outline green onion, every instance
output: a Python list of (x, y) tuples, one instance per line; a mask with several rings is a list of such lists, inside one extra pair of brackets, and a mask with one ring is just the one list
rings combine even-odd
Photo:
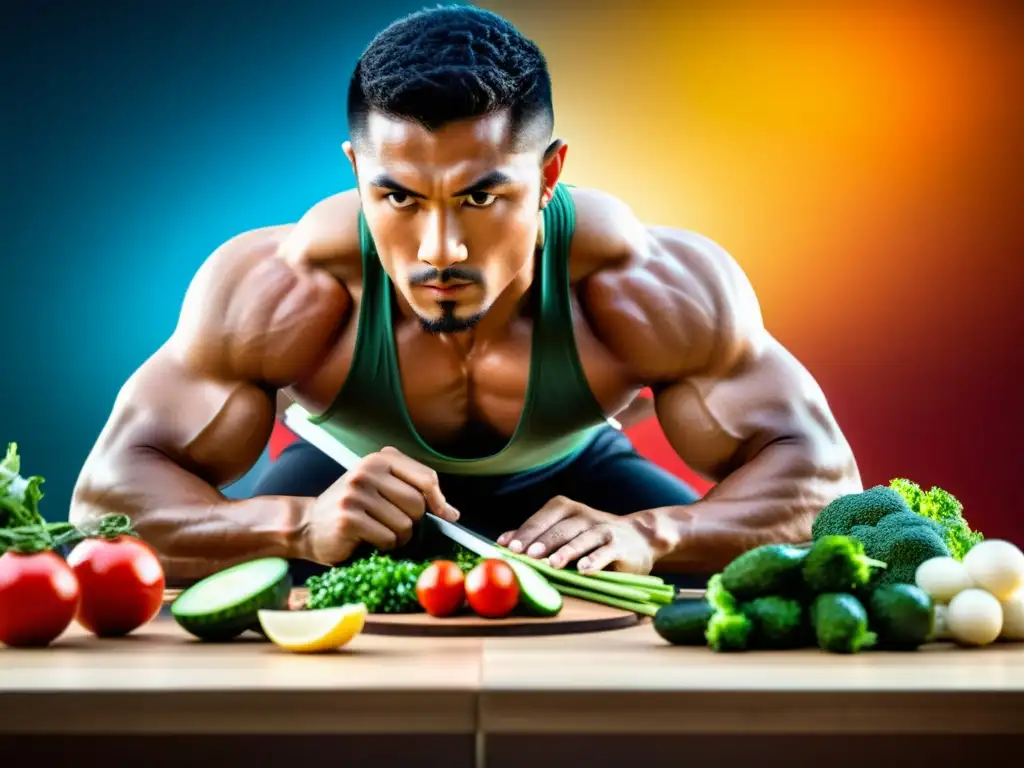
[(556, 583), (552, 586), (565, 595), (618, 608), (653, 617), (658, 611), (660, 606), (654, 604), (617, 598), (606, 594), (596, 592), (586, 589), (576, 588), (564, 584)]
[(580, 575), (624, 584), (632, 586), (647, 587), (666, 587), (671, 588), (671, 585), (666, 584), (662, 578), (651, 575), (632, 574), (623, 572), (602, 570)]
[(508, 551), (507, 556), (530, 566), (552, 580), (559, 581), (589, 590), (597, 591), (619, 599), (641, 603), (648, 601), (649, 592), (639, 588), (627, 586), (593, 578), (574, 571), (556, 569), (536, 559)]

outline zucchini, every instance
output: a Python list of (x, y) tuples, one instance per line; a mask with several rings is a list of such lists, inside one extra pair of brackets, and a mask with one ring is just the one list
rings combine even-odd
[(802, 587), (802, 565), (809, 551), (786, 544), (769, 544), (749, 550), (732, 560), (721, 572), (721, 585), (739, 601), (746, 601), (758, 597), (782, 594), (792, 594)]
[(709, 621), (715, 610), (704, 598), (682, 598), (663, 606), (654, 614), (653, 627), (658, 635), (673, 645), (706, 645), (705, 633)]
[(520, 606), (526, 614), (539, 617), (552, 617), (558, 614), (564, 605), (562, 595), (547, 580), (544, 576), (529, 566), (510, 558), (505, 559), (516, 575), (520, 591)]
[(280, 558), (262, 558), (233, 566), (201, 580), (181, 593), (171, 606), (171, 615), (182, 628), (202, 641), (221, 642), (233, 639), (247, 630), (259, 628), (258, 612), (265, 609), (278, 610), (287, 609), (292, 583), (288, 562)]

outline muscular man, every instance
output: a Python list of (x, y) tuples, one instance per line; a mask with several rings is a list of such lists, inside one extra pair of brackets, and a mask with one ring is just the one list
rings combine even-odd
[[(862, 490), (856, 463), (816, 381), (765, 329), (754, 292), (736, 262), (716, 244), (690, 231), (644, 225), (628, 207), (607, 192), (569, 187), (561, 181), (568, 146), (554, 138), (550, 80), (542, 53), (505, 20), (475, 7), (426, 10), (390, 25), (366, 49), (350, 82), (348, 105), (350, 140), (344, 147), (358, 186), (317, 203), (299, 222), (242, 233), (215, 250), (190, 283), (174, 334), (126, 382), (76, 484), (71, 519), (77, 522), (108, 512), (126, 512), (163, 557), (169, 580), (186, 582), (248, 558), (278, 556), (326, 566), (343, 562), (361, 545), (390, 550), (406, 542), (426, 509), (561, 567), (708, 574), (748, 548), (768, 542), (807, 540), (814, 514), (837, 495)], [(319, 426), (362, 458), (346, 471), (305, 442), (290, 447), (259, 482), (252, 499), (227, 499), (219, 490), (249, 470), (267, 445), (279, 392), (309, 411)], [(641, 458), (606, 419), (626, 407), (648, 386), (667, 439), (687, 464), (718, 483), (701, 499), (679, 480)]]

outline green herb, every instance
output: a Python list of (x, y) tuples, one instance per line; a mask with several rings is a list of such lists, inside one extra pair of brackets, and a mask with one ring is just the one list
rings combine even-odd
[(423, 611), (416, 597), (416, 582), (429, 563), (406, 560), (397, 560), (375, 551), (368, 556), (346, 565), (333, 568), (323, 574), (310, 577), (306, 583), (309, 593), (306, 608), (317, 609), (356, 603), (364, 603), (370, 613), (406, 613)]
[(0, 464), (0, 528), (10, 528), (46, 524), (39, 510), (39, 504), (44, 495), (42, 491), (43, 478), (38, 476), (22, 477), (20, 473), (20, 458), (17, 451), (17, 444), (12, 442), (8, 446), (6, 454)]
[(82, 538), (82, 532), (69, 522), (53, 522), (4, 528), (0, 528), (0, 554), (10, 551), (20, 554), (32, 554), (57, 549), (65, 545), (78, 541)]

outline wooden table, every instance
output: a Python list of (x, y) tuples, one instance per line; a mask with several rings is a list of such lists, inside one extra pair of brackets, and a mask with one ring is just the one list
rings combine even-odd
[(864, 765), (867, 755), (882, 754), (895, 761), (949, 765), (982, 761), (997, 748), (1019, 751), (1024, 741), (1024, 643), (970, 651), (942, 645), (912, 653), (867, 653), (843, 657), (812, 651), (728, 654), (665, 645), (646, 621), (636, 627), (586, 635), (502, 638), (412, 638), (360, 635), (345, 651), (325, 656), (291, 655), (256, 637), (221, 645), (199, 644), (163, 616), (130, 638), (99, 641), (74, 627), (50, 649), (0, 651), (0, 740), (6, 755), (25, 749), (71, 749), (76, 765), (93, 756), (104, 765), (253, 765), (284, 759), (296, 766), (334, 755), (352, 764), (469, 766), (616, 765), (633, 758), (650, 765), (763, 763), (766, 754), (798, 748), (801, 758), (788, 764)]

